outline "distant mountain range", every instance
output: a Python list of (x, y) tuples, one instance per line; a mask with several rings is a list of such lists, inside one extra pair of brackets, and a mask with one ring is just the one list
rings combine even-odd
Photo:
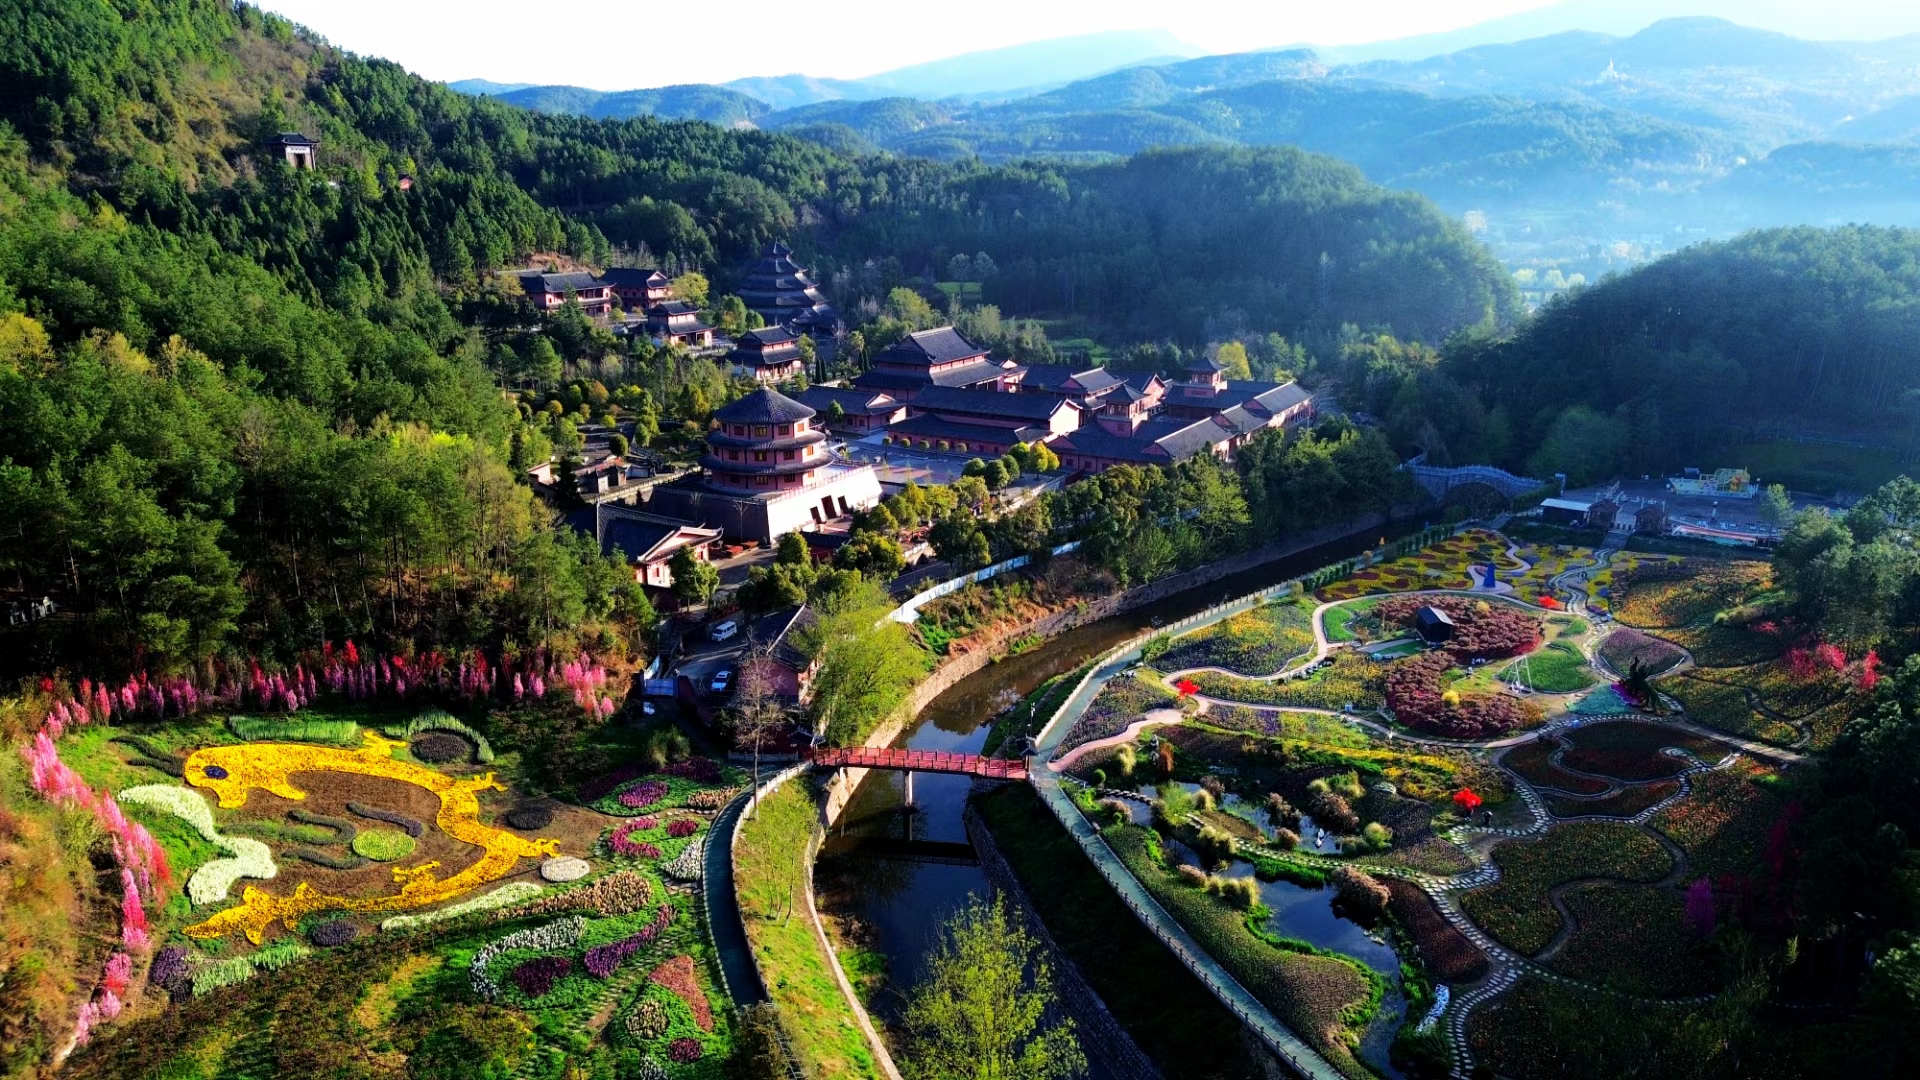
[[(1319, 50), (1291, 49), (1122, 65), (1054, 86), (996, 93), (1034, 70), (1066, 71), (1039, 58), (1073, 58), (1084, 69), (1122, 55), (1180, 47), (1150, 35), (1096, 35), (941, 61), (849, 83), (788, 77), (604, 94), (562, 86), (489, 91), (530, 108), (606, 117), (650, 114), (783, 131), (849, 152), (886, 152), (935, 158), (1116, 157), (1154, 146), (1206, 144), (1296, 145), (1352, 161), (1377, 182), (1421, 191), (1454, 213), (1481, 211), (1491, 240), (1509, 259), (1558, 258), (1634, 240), (1639, 255), (1756, 225), (1851, 221), (1920, 225), (1920, 34), (1871, 43), (1814, 42), (1710, 18), (1674, 18), (1623, 36), (1582, 30), (1419, 57), (1340, 63)], [(1561, 18), (1588, 5), (1574, 2), (1534, 14)]]
[(601, 118), (648, 114), (725, 123), (754, 115), (749, 108), (722, 95), (691, 94), (694, 89), (723, 90), (758, 101), (771, 109), (789, 109), (825, 101), (859, 101), (898, 96), (925, 99), (995, 100), (1030, 94), (1126, 67), (1169, 62), (1199, 56), (1203, 51), (1159, 30), (1104, 32), (1031, 42), (906, 66), (856, 80), (827, 79), (797, 74), (744, 78), (713, 86), (675, 86), (649, 90), (608, 92), (568, 86), (540, 86), (468, 78), (448, 84), (457, 91), (496, 97), (545, 112), (567, 111)]

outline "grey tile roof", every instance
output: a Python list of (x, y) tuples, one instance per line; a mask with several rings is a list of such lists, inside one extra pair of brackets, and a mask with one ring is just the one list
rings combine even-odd
[(1011, 444), (1021, 442), (1031, 442), (1052, 435), (1050, 429), (1031, 426), (1010, 427), (947, 420), (934, 416), (912, 416), (885, 429), (888, 434), (917, 438), (942, 439), (975, 443)]
[(603, 283), (590, 272), (566, 272), (552, 273), (530, 272), (519, 275), (524, 291), (531, 292), (563, 293), (570, 289), (577, 292), (585, 289), (601, 287)]
[(903, 403), (877, 391), (815, 385), (800, 392), (795, 399), (825, 415), (833, 402), (839, 402), (843, 411), (849, 414), (882, 415), (901, 409)]
[(1063, 409), (1079, 411), (1079, 406), (1048, 394), (1016, 393), (935, 385), (921, 391), (910, 404), (912, 409), (968, 415), (1039, 421), (1047, 420)]
[(947, 363), (985, 355), (987, 351), (970, 343), (952, 326), (912, 333), (880, 354), (879, 360), (888, 362), (921, 365)]
[(758, 424), (787, 423), (815, 416), (815, 410), (770, 388), (762, 387), (715, 411), (713, 417), (721, 422)]

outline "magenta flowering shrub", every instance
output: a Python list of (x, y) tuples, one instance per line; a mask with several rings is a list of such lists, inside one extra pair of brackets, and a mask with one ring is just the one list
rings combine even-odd
[(658, 827), (658, 817), (651, 815), (647, 815), (634, 819), (630, 828), (634, 831), (647, 831)]
[(669, 792), (669, 786), (665, 781), (647, 780), (637, 784), (620, 794), (618, 800), (621, 805), (633, 809), (643, 810), (653, 807), (666, 798)]
[(630, 957), (657, 939), (672, 924), (676, 909), (670, 904), (663, 904), (657, 909), (653, 921), (636, 933), (620, 940), (591, 948), (585, 954), (584, 965), (589, 974), (604, 979), (614, 973)]
[(569, 958), (558, 956), (544, 956), (525, 961), (515, 968), (510, 977), (518, 989), (529, 998), (538, 998), (549, 992), (558, 980), (571, 972), (573, 964)]
[(703, 1050), (699, 1042), (694, 1039), (683, 1037), (672, 1041), (669, 1045), (668, 1054), (670, 1060), (680, 1063), (687, 1063), (699, 1060), (703, 1054)]
[(692, 836), (697, 832), (699, 827), (696, 821), (686, 818), (680, 818), (668, 823), (667, 832), (669, 837), (678, 839)]
[(651, 843), (634, 839), (633, 834), (646, 830), (641, 823), (653, 821), (648, 818), (639, 818), (617, 827), (609, 837), (607, 842), (609, 849), (618, 855), (631, 858), (658, 859), (661, 853), (658, 847)]

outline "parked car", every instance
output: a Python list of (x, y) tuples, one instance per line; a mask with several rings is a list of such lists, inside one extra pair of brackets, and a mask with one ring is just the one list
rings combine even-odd
[(723, 668), (715, 672), (710, 682), (709, 691), (715, 695), (724, 695), (730, 690), (734, 675), (734, 671), (730, 668)]
[(709, 632), (710, 639), (716, 642), (723, 642), (737, 635), (739, 631), (738, 621), (729, 619), (713, 626)]

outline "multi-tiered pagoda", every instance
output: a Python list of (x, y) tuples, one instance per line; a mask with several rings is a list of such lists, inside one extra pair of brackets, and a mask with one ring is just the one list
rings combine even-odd
[(815, 410), (769, 388), (761, 388), (715, 411), (702, 463), (704, 476), (653, 488), (649, 511), (720, 527), (729, 536), (768, 542), (789, 531), (816, 528), (877, 504), (881, 493), (873, 466), (836, 461), (826, 448), (827, 434), (815, 424)]
[(783, 242), (770, 244), (742, 281), (736, 292), (748, 309), (761, 316), (768, 326), (785, 325), (814, 337), (832, 336), (839, 329), (840, 321), (838, 314), (803, 268), (793, 262), (791, 249)]

